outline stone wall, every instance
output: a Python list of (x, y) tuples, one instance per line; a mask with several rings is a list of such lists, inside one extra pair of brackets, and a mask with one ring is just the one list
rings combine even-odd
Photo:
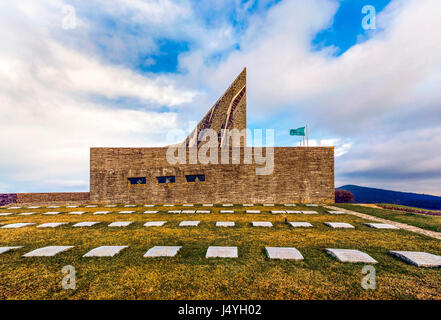
[[(200, 164), (170, 165), (166, 159), (166, 148), (92, 148), (90, 156), (90, 194), (91, 202), (120, 203), (246, 203), (273, 202), (278, 203), (301, 202), (334, 203), (334, 147), (280, 147), (274, 149), (274, 172), (270, 175), (256, 175), (255, 169), (262, 166), (254, 164)], [(185, 175), (204, 174), (206, 180), (202, 182), (186, 182)], [(157, 180), (157, 176), (176, 176), (176, 183), (159, 184)], [(129, 177), (146, 177), (146, 184), (130, 185), (128, 181)]]
[(47, 203), (54, 204), (81, 203), (89, 203), (90, 199), (90, 192), (55, 192), (53, 193), (27, 193), (5, 194), (0, 194), (0, 205), (6, 205), (11, 203), (22, 204), (43, 204)]

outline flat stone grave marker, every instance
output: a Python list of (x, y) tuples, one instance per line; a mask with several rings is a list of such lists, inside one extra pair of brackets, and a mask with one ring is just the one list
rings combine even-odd
[(84, 222), (80, 222), (73, 225), (73, 227), (90, 227), (100, 223), (101, 222), (91, 222), (93, 221), (87, 222), (88, 221)]
[(162, 206), (167, 207), (172, 207), (175, 205), (173, 204), (165, 204)]
[(284, 206), (289, 207), (294, 207), (297, 205), (295, 204), (284, 204)]
[(338, 222), (325, 222), (325, 226), (326, 225), (332, 228), (354, 228), (354, 226), (348, 223)]
[(1, 227), (2, 228), (7, 229), (11, 229), (11, 228), (13, 229), (25, 227), (33, 225), (35, 225), (35, 223), (15, 223), (11, 224), (8, 224)]
[(128, 214), (136, 212), (134, 211), (119, 211), (119, 213), (124, 214)]
[(104, 215), (109, 213), (112, 211), (97, 211), (92, 214), (96, 215)]
[(132, 221), (117, 221), (119, 222), (114, 222), (109, 224), (108, 227), (124, 227), (128, 226), (134, 222)]
[(223, 221), (221, 222), (216, 222), (216, 227), (233, 227), (235, 226), (235, 222), (227, 221)]
[(117, 205), (107, 205), (104, 207), (111, 208), (117, 207)]
[(254, 204), (243, 204), (244, 207), (250, 207), (254, 206)]
[(221, 206), (226, 207), (231, 207), (234, 205), (232, 204), (224, 204)]
[(47, 212), (43, 213), (43, 215), (57, 215), (61, 213), (62, 212)]
[(30, 209), (36, 209), (41, 207), (39, 206), (30, 206), (26, 208)]
[(60, 222), (56, 223), (57, 222), (53, 223), (45, 223), (37, 226), (37, 228), (54, 228), (62, 225), (69, 224), (66, 222)]
[(196, 212), (196, 210), (182, 210), (181, 213), (187, 214), (191, 214)]
[(252, 223), (253, 227), (271, 227), (273, 226), (271, 222), (263, 221), (253, 221)]
[(209, 210), (196, 210), (196, 213), (200, 213), (204, 214), (212, 212)]
[(287, 222), (293, 227), (312, 227), (312, 224), (307, 222)]
[(17, 215), (25, 215), (23, 216), (33, 215), (37, 213), (35, 212), (23, 212), (25, 213), (20, 213)]
[(343, 211), (331, 210), (326, 211), (330, 214), (338, 215), (341, 214), (345, 214), (345, 212)]
[(53, 205), (45, 207), (51, 209), (57, 208), (60, 208), (60, 206), (56, 205)]
[(48, 246), (46, 247), (40, 248), (32, 251), (23, 255), (23, 257), (45, 257), (54, 256), (59, 253), (70, 249), (74, 247), (72, 246)]
[(214, 205), (212, 204), (202, 204), (202, 206), (208, 207), (212, 207)]
[(234, 213), (234, 210), (220, 210), (220, 213)]
[(183, 227), (186, 226), (199, 226), (197, 225), (201, 222), (199, 221), (183, 221), (181, 222), (180, 222), (179, 226)]
[(97, 207), (97, 205), (87, 205), (86, 208), (93, 208)]
[(302, 212), (303, 211), (291, 210), (286, 210), (286, 213), (291, 214), (301, 214)]
[(171, 257), (175, 256), (178, 252), (180, 250), (181, 246), (156, 246), (149, 249), (144, 256), (145, 257)]
[(164, 225), (164, 224), (168, 222), (166, 221), (149, 221), (144, 224), (145, 227), (160, 227)]
[(184, 207), (192, 207), (195, 205), (191, 204), (183, 204)]
[(271, 213), (276, 214), (283, 214), (287, 212), (284, 210), (271, 210)]
[(0, 247), (0, 254), (5, 253), (11, 250), (14, 250), (22, 248), (22, 246), (16, 246), (12, 247)]
[(0, 213), (0, 216), (7, 216), (15, 214), (16, 213), (11, 213), (7, 212), (9, 213)]
[(124, 205), (124, 207), (136, 207), (136, 205), (132, 204), (126, 204), (128, 205)]
[(112, 257), (119, 253), (122, 250), (128, 247), (129, 246), (102, 246), (95, 248), (90, 251), (83, 256), (84, 257)]
[(318, 214), (318, 212), (314, 211), (301, 211), (302, 214)]
[(306, 204), (307, 207), (318, 207), (318, 204)]
[(79, 215), (85, 214), (87, 212), (85, 211), (70, 211), (72, 212), (68, 212), (68, 214)]
[(395, 226), (390, 224), (380, 223), (365, 223), (365, 225), (366, 225), (373, 228), (378, 229), (391, 229), (398, 230), (399, 228)]
[(148, 210), (143, 212), (146, 214), (154, 214), (159, 212), (156, 210)]
[(304, 258), (300, 252), (295, 248), (291, 247), (265, 247), (267, 254), (270, 259), (284, 259), (297, 260), (303, 260)]
[(238, 251), (237, 247), (233, 247), (229, 246), (228, 247), (224, 246), (210, 246), (207, 250), (206, 254), (206, 258), (238, 258)]
[(174, 214), (178, 214), (181, 213), (181, 210), (169, 210), (168, 213)]
[(266, 203), (267, 204), (263, 204), (263, 206), (274, 206), (274, 204), (270, 204)]
[(66, 208), (78, 208), (78, 206), (76, 205), (68, 205), (70, 206), (66, 206)]
[(6, 208), (8, 209), (19, 209), (23, 208), (18, 206), (15, 206), (11, 207)]
[(370, 263), (374, 264), (378, 262), (377, 261), (367, 254), (363, 252), (358, 250), (348, 249), (333, 249), (327, 248), (326, 251), (328, 254), (334, 257), (338, 260), (342, 262), (361, 263)]
[(246, 213), (261, 213), (261, 211), (259, 210), (246, 210)]
[(420, 267), (441, 267), (441, 256), (436, 255), (424, 252), (410, 251), (390, 251), (390, 254), (399, 258), (410, 264)]
[(153, 207), (156, 205), (151, 204), (148, 204), (144, 205), (144, 207)]

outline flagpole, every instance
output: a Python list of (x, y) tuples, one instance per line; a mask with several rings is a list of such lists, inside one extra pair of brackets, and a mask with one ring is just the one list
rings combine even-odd
[(307, 144), (308, 148), (309, 146), (309, 142), (308, 129), (308, 125), (306, 125), (306, 130)]

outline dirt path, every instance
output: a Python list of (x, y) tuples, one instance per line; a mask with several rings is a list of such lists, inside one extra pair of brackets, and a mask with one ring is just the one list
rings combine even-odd
[(349, 214), (365, 219), (377, 222), (390, 224), (405, 230), (413, 232), (441, 240), (441, 233), (433, 231), (427, 230), (410, 225), (389, 220), (353, 211), (337, 207), (329, 206), (323, 206), (326, 208), (333, 210), (342, 211)]

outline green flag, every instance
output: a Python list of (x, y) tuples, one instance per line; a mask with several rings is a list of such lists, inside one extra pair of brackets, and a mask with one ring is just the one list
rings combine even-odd
[(290, 131), (290, 135), (293, 136), (305, 136), (305, 127), (301, 127), (296, 129), (291, 129)]

